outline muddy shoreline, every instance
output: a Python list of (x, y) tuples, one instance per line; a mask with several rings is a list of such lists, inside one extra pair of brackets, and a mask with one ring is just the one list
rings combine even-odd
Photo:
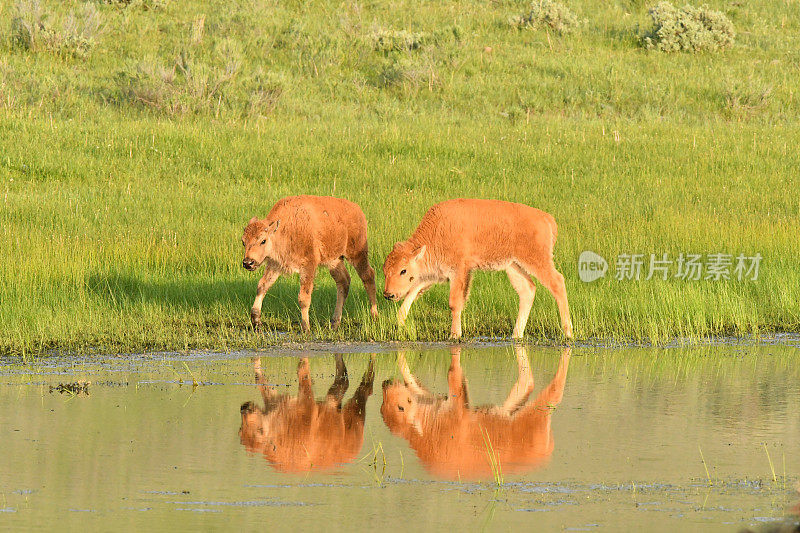
[(313, 357), (334, 353), (352, 354), (365, 353), (383, 353), (401, 350), (425, 351), (446, 349), (454, 345), (469, 349), (508, 347), (519, 344), (539, 349), (571, 347), (580, 350), (616, 350), (633, 348), (652, 349), (665, 349), (719, 346), (731, 346), (735, 347), (780, 345), (800, 347), (800, 333), (778, 333), (765, 335), (740, 337), (722, 336), (699, 339), (677, 338), (665, 344), (598, 340), (567, 343), (529, 342), (518, 342), (507, 339), (472, 339), (457, 343), (446, 341), (344, 342), (326, 341), (288, 342), (258, 349), (234, 350), (226, 351), (206, 349), (191, 349), (187, 351), (147, 351), (139, 353), (107, 352), (49, 351), (37, 356), (0, 355), (0, 365), (33, 362), (40, 363), (74, 359), (87, 360), (99, 360), (105, 358), (132, 359), (157, 359), (167, 357), (179, 360), (192, 360), (201, 358), (216, 359), (233, 359), (247, 355), (270, 357), (303, 356)]

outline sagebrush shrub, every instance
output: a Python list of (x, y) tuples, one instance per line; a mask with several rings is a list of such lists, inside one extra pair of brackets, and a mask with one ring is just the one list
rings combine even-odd
[(735, 31), (732, 23), (722, 12), (711, 10), (706, 5), (698, 8), (687, 5), (682, 8), (677, 8), (668, 2), (664, 1), (648, 9), (653, 22), (653, 30), (641, 38), (645, 48), (666, 52), (688, 51), (693, 52), (722, 50), (732, 46), (735, 38)]
[(374, 50), (385, 52), (414, 50), (420, 48), (431, 40), (431, 34), (423, 32), (413, 32), (405, 30), (399, 30), (379, 28), (373, 31), (370, 38)]
[(195, 58), (185, 51), (180, 53), (173, 66), (167, 66), (157, 59), (149, 57), (129, 65), (120, 73), (119, 80), (123, 96), (129, 101), (170, 114), (196, 113), (202, 111), (207, 111), (228, 103), (230, 86), (239, 72), (240, 64), (234, 58), (225, 64), (211, 63)]
[(439, 28), (432, 32), (415, 32), (407, 30), (400, 30), (381, 28), (374, 29), (364, 38), (375, 51), (387, 53), (419, 50), (425, 47), (431, 47), (452, 42), (460, 42), (463, 32), (459, 25), (447, 25)]
[(567, 33), (573, 31), (578, 25), (578, 18), (567, 6), (553, 0), (535, 0), (531, 3), (529, 11), (511, 18), (510, 24), (520, 29), (539, 29), (544, 28), (552, 30), (558, 33)]
[(43, 26), (43, 12), (40, 3), (36, 0), (30, 0), (28, 1), (20, 1), (15, 6), (15, 14), (12, 16), (10, 33), (12, 46), (28, 50), (32, 50), (37, 42), (39, 33)]
[(64, 57), (83, 58), (87, 56), (95, 44), (101, 23), (100, 15), (93, 4), (85, 3), (77, 13), (72, 12), (58, 22), (44, 12), (38, 0), (21, 0), (15, 6), (16, 11), (11, 23), (11, 45), (31, 52), (46, 51)]
[(102, 3), (116, 6), (124, 8), (140, 8), (146, 11), (149, 10), (154, 10), (163, 9), (167, 6), (168, 0), (102, 0)]
[(275, 108), (287, 85), (287, 81), (284, 75), (276, 73), (263, 71), (263, 69), (258, 69), (248, 80), (248, 91), (247, 114), (251, 116), (265, 116), (270, 114)]
[(259, 68), (249, 74), (243, 66), (243, 52), (240, 45), (232, 39), (224, 39), (216, 44), (212, 51), (198, 50), (190, 47), (180, 50), (172, 63), (151, 56), (128, 64), (118, 75), (119, 96), (121, 100), (170, 115), (193, 114), (233, 109), (245, 115), (264, 116), (272, 112), (288, 84), (283, 76)]
[(141, 60), (127, 65), (118, 77), (123, 94), (128, 100), (144, 106), (158, 109), (171, 108), (174, 82), (176, 75), (176, 66), (168, 67), (152, 57), (146, 57)]
[(755, 114), (763, 110), (769, 106), (772, 94), (772, 87), (767, 85), (751, 81), (738, 81), (729, 83), (724, 93), (725, 102), (725, 106), (728, 111), (737, 115), (744, 115)]

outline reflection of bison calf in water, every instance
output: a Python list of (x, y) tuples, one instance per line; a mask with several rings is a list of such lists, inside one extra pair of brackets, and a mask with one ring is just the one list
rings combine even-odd
[(451, 365), (448, 374), (448, 396), (439, 399), (421, 387), (411, 373), (403, 353), (397, 356), (404, 383), (384, 381), (381, 413), (386, 424), (393, 433), (406, 439), (421, 461), (432, 474), (449, 479), (466, 478), (479, 479), (493, 476), (489, 455), (498, 462), (503, 473), (521, 472), (537, 466), (552, 455), (554, 444), (551, 431), (551, 411), (562, 400), (570, 355), (568, 347), (563, 353), (554, 380), (529, 404), (525, 405), (535, 386), (524, 347), (515, 346), (520, 376), (502, 405), (478, 408), (470, 408), (466, 382), (460, 363), (460, 347), (452, 348)]
[(241, 407), (241, 427), (239, 433), (241, 442), (249, 452), (260, 452), (277, 469), (283, 471), (308, 471), (314, 469), (324, 469), (351, 462), (355, 459), (363, 443), (365, 408), (368, 397), (372, 394), (374, 373), (372, 356), (355, 395), (342, 407), (342, 401), (349, 386), (347, 371), (342, 357), (339, 353), (336, 357), (336, 372), (334, 381), (324, 401), (315, 401), (307, 358), (301, 359), (297, 372), (299, 381), (298, 393), (296, 397), (278, 394), (266, 382), (261, 371), (260, 359), (254, 359), (255, 376), (264, 402), (263, 409), (252, 402), (246, 402)]

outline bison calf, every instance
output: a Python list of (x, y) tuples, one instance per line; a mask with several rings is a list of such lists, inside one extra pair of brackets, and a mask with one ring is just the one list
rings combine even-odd
[(249, 452), (260, 452), (278, 471), (295, 472), (334, 468), (356, 460), (363, 444), (366, 402), (373, 391), (374, 371), (374, 355), (370, 357), (368, 366), (353, 397), (343, 404), (343, 400), (349, 386), (348, 374), (341, 354), (335, 354), (336, 371), (334, 380), (324, 401), (315, 401), (308, 358), (301, 359), (297, 372), (299, 383), (297, 395), (280, 394), (268, 384), (262, 373), (260, 357), (254, 359), (255, 376), (264, 404), (263, 408), (252, 402), (246, 402), (241, 407), (240, 441)]
[(537, 466), (548, 460), (554, 449), (551, 421), (552, 410), (562, 401), (571, 350), (567, 347), (563, 352), (554, 378), (532, 403), (527, 403), (534, 388), (534, 380), (525, 348), (517, 344), (514, 348), (518, 364), (518, 377), (503, 404), (478, 407), (471, 407), (466, 379), (460, 363), (461, 347), (451, 346), (451, 363), (448, 375), (448, 395), (439, 398), (422, 387), (411, 372), (403, 352), (398, 353), (398, 362), (403, 378), (402, 382), (385, 381), (383, 385), (383, 403), (380, 410), (385, 423), (392, 433), (406, 439), (422, 463), (432, 474), (449, 479), (482, 479), (496, 473), (487, 459), (487, 444), (491, 445), (491, 456), (504, 473), (521, 473)]
[(505, 270), (512, 285), (519, 295), (519, 312), (513, 332), (514, 339), (523, 336), (534, 297), (536, 287), (530, 276), (537, 278), (555, 296), (565, 337), (572, 338), (573, 334), (564, 279), (554, 266), (553, 251), (557, 230), (554, 218), (543, 211), (521, 204), (494, 200), (456, 199), (440, 203), (430, 208), (413, 234), (407, 241), (397, 243), (384, 263), (385, 285), (384, 296), (391, 301), (406, 298), (398, 312), (399, 323), (403, 324), (416, 297), (434, 283), (450, 281), (449, 302), (452, 314), (451, 337), (458, 338), (462, 335), (461, 316), (468, 294), (472, 271), (477, 270)]
[(366, 218), (357, 204), (346, 200), (331, 197), (297, 196), (282, 199), (276, 203), (266, 218), (262, 220), (253, 217), (245, 228), (242, 240), (245, 250), (243, 268), (253, 271), (264, 263), (265, 271), (258, 284), (256, 297), (251, 312), (251, 320), (254, 327), (259, 327), (263, 300), (267, 291), (282, 273), (299, 273), (301, 285), (299, 296), (302, 329), (307, 332), (310, 328), (309, 309), (316, 271), (319, 266), (327, 266), (337, 286), (337, 299), (331, 322), (332, 327), (337, 327), (341, 319), (343, 305), (349, 292), (350, 278), (344, 260), (348, 260), (355, 268), (367, 291), (373, 316), (377, 316), (375, 274), (368, 261), (367, 230)]

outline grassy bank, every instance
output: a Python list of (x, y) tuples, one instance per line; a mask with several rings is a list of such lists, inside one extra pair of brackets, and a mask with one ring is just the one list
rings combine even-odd
[[(57, 50), (21, 47), (12, 40), (13, 5), (0, 8), (0, 352), (94, 348), (106, 350), (255, 347), (298, 337), (297, 279), (281, 279), (265, 299), (263, 320), (274, 331), (290, 330), (288, 336), (256, 335), (248, 330), (248, 313), (258, 276), (241, 269), (240, 231), (252, 214), (263, 216), (278, 197), (297, 193), (334, 194), (359, 202), (368, 217), (372, 263), (378, 270), (395, 240), (405, 239), (430, 204), (450, 197), (492, 197), (528, 203), (554, 213), (560, 227), (555, 260), (566, 278), (577, 338), (661, 339), (800, 329), (800, 200), (798, 95), (800, 7), (797, 2), (768, 2), (754, 6), (714, 3), (731, 17), (739, 32), (734, 48), (718, 54), (666, 54), (642, 49), (637, 36), (648, 23), (646, 4), (619, 2), (598, 8), (589, 2), (569, 3), (583, 21), (575, 32), (563, 35), (512, 28), (507, 21), (525, 4), (395, 3), (231, 3), (212, 9), (197, 1), (151, 8), (91, 3), (100, 24), (86, 51), (77, 56)], [(757, 281), (614, 280), (613, 275), (586, 285), (578, 279), (577, 260), (582, 250), (594, 250), (612, 263), (618, 254), (726, 253), (764, 256)], [(446, 286), (429, 292), (414, 305), (409, 330), (397, 330), (393, 304), (382, 302), (378, 321), (367, 318), (364, 292), (355, 275), (341, 330), (332, 333), (326, 326), (336, 293), (327, 273), (320, 273), (312, 305), (313, 339), (442, 339), (449, 329)], [(516, 297), (503, 274), (478, 275), (465, 314), (465, 335), (510, 335), (516, 313)], [(560, 338), (553, 297), (540, 288), (527, 331), (533, 337)], [(410, 31), (424, 43), (412, 49), (387, 50), (374, 43), (387, 30)], [(43, 2), (52, 27), (87, 8), (79, 2)]]

